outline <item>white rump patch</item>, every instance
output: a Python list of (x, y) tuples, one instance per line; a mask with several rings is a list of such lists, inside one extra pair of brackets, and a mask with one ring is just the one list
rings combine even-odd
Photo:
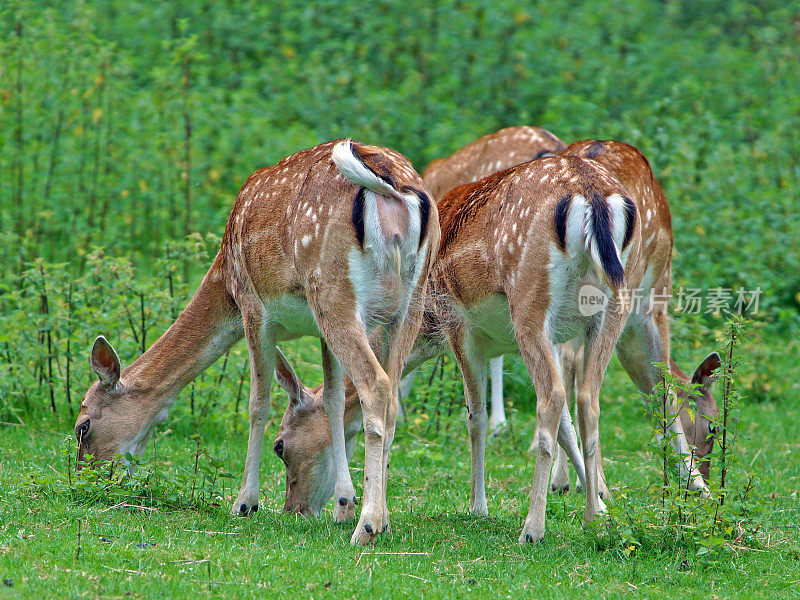
[[(588, 250), (600, 278), (602, 274), (602, 265), (592, 225), (592, 210), (590, 204), (583, 195), (577, 194), (572, 197), (566, 219), (565, 245), (568, 256), (573, 258)], [(626, 203), (624, 198), (619, 194), (614, 193), (606, 198), (609, 209), (611, 225), (611, 234), (617, 256), (624, 268), (627, 252), (621, 256), (620, 251), (625, 237), (626, 223)]]

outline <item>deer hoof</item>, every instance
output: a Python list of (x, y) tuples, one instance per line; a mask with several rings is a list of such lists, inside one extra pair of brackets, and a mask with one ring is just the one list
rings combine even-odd
[(348, 501), (348, 498), (344, 497), (340, 497), (333, 511), (334, 522), (341, 523), (349, 521), (355, 518), (355, 502), (352, 500)]
[(238, 510), (234, 505), (234, 509), (232, 510), (232, 514), (236, 516), (251, 516), (258, 511), (258, 504), (249, 505), (246, 503), (242, 503), (238, 506)]
[(544, 537), (544, 530), (538, 531), (533, 528), (532, 527), (529, 531), (526, 527), (522, 532), (518, 541), (520, 545), (535, 544), (541, 542)]
[(367, 520), (364, 522), (359, 522), (351, 538), (351, 545), (356, 546), (363, 546), (371, 543), (382, 529), (379, 524), (377, 528), (371, 520)]

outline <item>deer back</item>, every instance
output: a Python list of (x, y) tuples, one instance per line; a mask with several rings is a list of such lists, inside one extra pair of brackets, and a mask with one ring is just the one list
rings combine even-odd
[(642, 252), (643, 260), (648, 264), (650, 282), (645, 281), (645, 286), (656, 284), (656, 288), (670, 287), (670, 268), (673, 245), (673, 238), (670, 209), (662, 188), (653, 173), (648, 160), (637, 148), (624, 142), (614, 141), (584, 140), (569, 145), (563, 152), (563, 156), (575, 156), (599, 162), (627, 187), (641, 217), (643, 247)]
[(509, 293), (513, 288), (523, 286), (540, 295), (547, 303), (548, 289), (548, 268), (551, 262), (551, 250), (556, 249), (565, 254), (569, 250), (567, 237), (572, 228), (558, 221), (573, 213), (578, 220), (584, 218), (577, 210), (559, 215), (570, 202), (584, 202), (588, 206), (596, 200), (604, 205), (618, 198), (620, 206), (609, 207), (614, 230), (613, 235), (621, 253), (639, 236), (638, 213), (627, 204), (629, 190), (603, 166), (597, 162), (572, 156), (556, 156), (525, 163), (470, 184), (460, 186), (448, 192), (438, 205), (441, 228), (441, 242), (435, 270), (436, 284), (439, 288), (445, 287), (461, 303), (468, 306), (494, 293)]
[(435, 160), (424, 170), (422, 176), (437, 201), (441, 199), (448, 191), (459, 185), (474, 182), (497, 172), (525, 162), (546, 156), (560, 153), (567, 145), (547, 130), (536, 127), (521, 126), (505, 128), (482, 137), (468, 144), (447, 157)]

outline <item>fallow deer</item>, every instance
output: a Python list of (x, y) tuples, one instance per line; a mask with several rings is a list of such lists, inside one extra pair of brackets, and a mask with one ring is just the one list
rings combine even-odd
[[(447, 187), (476, 181), (486, 175), (519, 164), (521, 157), (524, 161), (562, 153), (600, 160), (624, 185), (635, 186), (639, 196), (652, 195), (653, 210), (647, 213), (643, 226), (643, 235), (649, 240), (644, 252), (649, 255), (672, 251), (672, 234), (669, 208), (663, 193), (646, 160), (634, 147), (618, 142), (582, 141), (568, 147), (549, 131), (533, 127), (510, 127), (479, 138), (448, 157), (433, 161), (422, 175), (437, 200)], [(712, 352), (697, 368), (691, 380), (698, 388), (692, 395), (697, 404), (696, 415), (689, 411), (688, 395), (681, 389), (677, 390), (682, 428), (695, 449), (699, 470), (707, 481), (709, 474), (709, 462), (705, 458), (713, 449), (715, 429), (714, 420), (718, 413), (715, 400), (708, 387), (714, 381), (713, 370), (719, 366), (719, 356)], [(502, 356), (490, 360), (492, 380), (490, 431), (506, 421), (502, 397)], [(670, 273), (666, 272), (666, 285), (657, 283), (652, 292), (663, 301), (652, 307), (650, 302), (637, 302), (637, 307), (649, 314), (652, 310), (654, 322), (667, 322), (663, 298), (668, 298)], [(561, 350), (568, 399), (573, 397), (574, 377), (581, 372), (574, 359), (575, 351), (564, 346)], [(555, 463), (551, 490), (562, 492), (569, 489), (566, 455), (560, 448)], [(627, 368), (632, 379), (643, 394), (653, 393), (652, 372), (644, 379)], [(602, 498), (610, 498), (601, 460), (597, 460), (600, 467), (600, 489)], [(684, 384), (691, 381), (670, 358), (673, 374)], [(657, 361), (661, 358), (650, 352), (650, 359)], [(649, 294), (651, 289), (641, 289), (640, 293)], [(530, 449), (535, 452), (535, 440)]]
[[(366, 444), (363, 509), (351, 543), (365, 543), (389, 526), (385, 494), (388, 454), (395, 430), (396, 398), (399, 376), (420, 325), (431, 260), (437, 251), (439, 238), (438, 212), (422, 179), (402, 155), (387, 149), (343, 141), (329, 142), (295, 154), (253, 174), (242, 187), (231, 212), (219, 252), (192, 300), (166, 333), (131, 365), (121, 371), (119, 358), (104, 337), (95, 340), (90, 364), (99, 377), (82, 400), (75, 428), (81, 457), (90, 454), (96, 459), (111, 459), (118, 454), (142, 454), (155, 425), (165, 420), (178, 392), (244, 335), (251, 357), (250, 430), (242, 487), (232, 509), (234, 514), (250, 514), (258, 508), (260, 459), (269, 406), (270, 386), (278, 341), (309, 335), (321, 338), (325, 384), (324, 404), (332, 422), (344, 420), (344, 374), (353, 382), (363, 409)], [(333, 435), (334, 465), (346, 472), (336, 480), (345, 488), (335, 490), (346, 502), (338, 508), (345, 513), (354, 511), (354, 490), (348, 474), (344, 437)], [(287, 480), (287, 507), (307, 514), (320, 511), (319, 498), (308, 498), (306, 504), (293, 503), (293, 487), (299, 483)]]
[[(713, 374), (720, 364), (720, 357), (715, 351), (708, 355), (696, 369), (691, 379), (680, 369), (670, 355), (669, 319), (667, 309), (671, 291), (671, 262), (673, 247), (671, 216), (667, 200), (645, 156), (631, 145), (616, 141), (585, 140), (573, 143), (562, 152), (561, 156), (575, 156), (599, 162), (626, 186), (636, 204), (642, 223), (642, 256), (646, 266), (641, 284), (632, 303), (632, 313), (617, 346), (617, 353), (623, 367), (644, 397), (652, 394), (661, 376), (653, 363), (669, 364), (672, 375), (681, 383), (698, 385), (697, 390), (688, 395), (682, 388), (677, 390), (677, 404), (671, 397), (668, 412), (673, 415), (671, 427), (674, 449), (678, 455), (691, 455), (690, 444), (695, 448), (693, 453), (702, 479), (698, 478), (691, 461), (682, 463), (681, 479), (688, 482), (691, 489), (705, 490), (704, 480), (709, 479), (709, 461), (705, 458), (713, 449), (716, 417), (718, 413), (716, 402), (708, 389), (715, 379)], [(569, 391), (575, 382), (580, 385), (583, 357), (578, 348), (563, 348), (562, 355), (565, 383)], [(551, 487), (555, 491), (566, 491), (569, 487), (566, 456), (560, 451), (556, 459)], [(601, 490), (605, 498), (609, 497), (602, 461), (598, 459)], [(689, 395), (696, 401), (698, 411), (690, 413)], [(673, 417), (679, 410), (679, 420)]]
[[(539, 444), (530, 509), (519, 541), (537, 541), (543, 537), (547, 489), (556, 437), (577, 464), (581, 462), (566, 405), (557, 352), (557, 345), (576, 338), (586, 348), (585, 373), (579, 393), (579, 422), (584, 443), (583, 457), (586, 467), (586, 521), (605, 508), (598, 495), (596, 449), (598, 444), (599, 388), (607, 364), (630, 310), (624, 300), (640, 282), (646, 267), (640, 256), (641, 240), (640, 216), (625, 187), (599, 163), (575, 157), (552, 157), (526, 163), (448, 192), (439, 204), (443, 238), (431, 276), (430, 293), (422, 331), (406, 368), (442, 351), (443, 340), (448, 339), (461, 369), (468, 408), (472, 456), (471, 512), (487, 514), (483, 469), (487, 420), (485, 400), (487, 362), (493, 356), (520, 351), (536, 390)], [(298, 468), (303, 459), (295, 461), (294, 454), (321, 453), (325, 442), (313, 434), (325, 417), (319, 410), (320, 390), (312, 391), (293, 381), (292, 387), (303, 389), (305, 415), (300, 415), (291, 405), (284, 414), (277, 443), (282, 445), (287, 471)], [(578, 289), (590, 283), (610, 296), (609, 304), (599, 313), (588, 317), (578, 311)], [(305, 426), (306, 436), (295, 436), (296, 428)], [(290, 450), (286, 443), (290, 437), (294, 442)]]
[[(452, 188), (477, 181), (484, 177), (528, 161), (558, 154), (566, 148), (566, 144), (552, 133), (544, 129), (530, 126), (519, 126), (505, 128), (478, 138), (447, 157), (435, 160), (423, 171), (422, 176), (437, 202)], [(496, 431), (503, 427), (507, 421), (503, 401), (503, 356), (490, 359), (491, 387), (491, 409), (488, 426), (490, 431)], [(407, 395), (414, 376), (412, 371), (401, 382), (402, 396)]]

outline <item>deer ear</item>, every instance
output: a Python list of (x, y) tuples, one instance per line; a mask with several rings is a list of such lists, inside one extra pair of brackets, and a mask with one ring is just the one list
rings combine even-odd
[(98, 376), (103, 386), (110, 388), (114, 388), (120, 380), (121, 368), (119, 357), (113, 348), (103, 336), (98, 336), (93, 345), (90, 358), (90, 364), (92, 369)]
[(711, 352), (700, 364), (696, 369), (692, 378), (692, 383), (701, 385), (707, 389), (719, 377), (714, 373), (721, 366), (721, 358), (717, 352)]
[(279, 348), (275, 347), (275, 377), (280, 386), (286, 391), (292, 404), (295, 405), (301, 403), (303, 396), (303, 386), (293, 369), (291, 365)]

